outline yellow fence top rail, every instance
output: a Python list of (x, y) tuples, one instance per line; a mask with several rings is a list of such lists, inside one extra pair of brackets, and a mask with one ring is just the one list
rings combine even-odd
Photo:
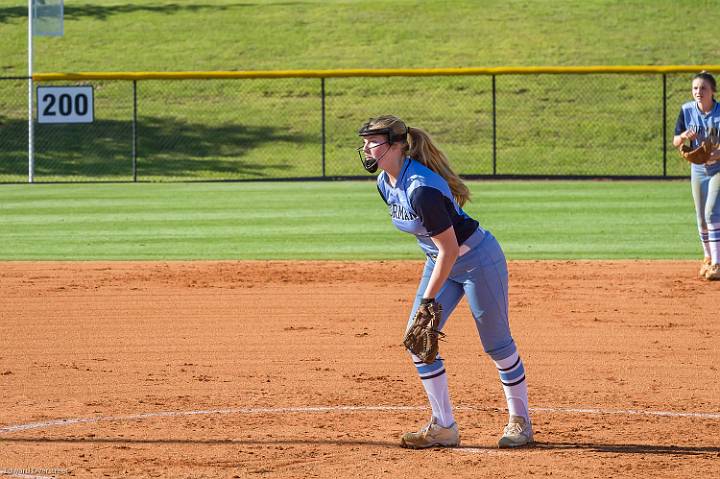
[(696, 73), (702, 71), (720, 72), (720, 65), (675, 65), (673, 66), (601, 66), (569, 67), (557, 66), (466, 68), (379, 69), (300, 70), (256, 71), (206, 71), (184, 72), (89, 72), (67, 73), (35, 73), (32, 77), (34, 81), (83, 80), (146, 80), (221, 79), (297, 78), (369, 77), (385, 77), (400, 76), (409, 77), (434, 76), (536, 74), (584, 74), (643, 73), (647, 74), (678, 73)]

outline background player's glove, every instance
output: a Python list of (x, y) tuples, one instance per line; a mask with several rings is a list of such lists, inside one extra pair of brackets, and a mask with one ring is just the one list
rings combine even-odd
[(715, 128), (710, 128), (708, 135), (701, 143), (698, 147), (693, 149), (685, 145), (682, 145), (679, 150), (681, 156), (688, 161), (695, 164), (704, 164), (711, 160), (710, 159), (712, 152), (720, 147), (720, 132)]
[(704, 164), (709, 162), (712, 151), (712, 144), (709, 138), (706, 138), (697, 148), (693, 149), (690, 147), (683, 144), (679, 150), (680, 154), (685, 160), (695, 164)]
[(442, 314), (442, 306), (433, 299), (429, 301), (423, 301), (418, 308), (411, 324), (405, 334), (403, 340), (404, 346), (426, 364), (433, 363), (439, 351), (438, 340), (445, 335), (438, 330), (441, 322)]

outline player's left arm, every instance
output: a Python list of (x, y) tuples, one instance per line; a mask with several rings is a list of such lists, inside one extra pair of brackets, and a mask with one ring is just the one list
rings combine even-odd
[(712, 150), (709, 160), (711, 162), (719, 161), (720, 159), (720, 148), (715, 148), (717, 149)]
[(710, 153), (708, 163), (714, 163), (720, 160), (720, 131), (717, 127), (713, 126), (708, 130), (707, 140), (709, 144), (710, 149)]

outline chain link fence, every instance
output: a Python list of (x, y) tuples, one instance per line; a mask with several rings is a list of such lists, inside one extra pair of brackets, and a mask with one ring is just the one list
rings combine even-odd
[(0, 182), (7, 182), (27, 181), (28, 177), (28, 87), (26, 78), (0, 78)]
[[(388, 113), (402, 117), (411, 126), (426, 129), (448, 155), (455, 170), (465, 177), (685, 177), (690, 171), (670, 145), (679, 106), (690, 99), (690, 74), (506, 74), (502, 75), (223, 79), (180, 79), (60, 81), (42, 81), (43, 86), (91, 85), (94, 90), (94, 123), (85, 124), (34, 124), (35, 140), (34, 182), (88, 181), (185, 181), (347, 178), (366, 177), (354, 149), (361, 144), (355, 132), (367, 118)], [(0, 182), (28, 182), (27, 78), (0, 78)]]

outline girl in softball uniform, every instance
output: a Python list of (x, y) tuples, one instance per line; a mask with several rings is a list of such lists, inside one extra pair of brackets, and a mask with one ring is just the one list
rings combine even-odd
[[(708, 280), (720, 280), (720, 198), (720, 150), (714, 150), (709, 162), (703, 165), (691, 164), (691, 185), (697, 219), (697, 224), (704, 253), (704, 259), (699, 274), (701, 278)], [(682, 105), (676, 124), (673, 145), (679, 148), (688, 140), (692, 148), (698, 147), (702, 141), (710, 135), (711, 129), (720, 130), (720, 105), (714, 98), (717, 88), (715, 77), (706, 72), (701, 72), (692, 79), (692, 92), (693, 100)]]
[[(414, 235), (427, 258), (408, 323), (408, 327), (421, 302), (439, 302), (444, 312), (440, 330), (462, 297), (466, 296), (484, 349), (496, 365), (507, 401), (509, 420), (499, 441), (499, 447), (516, 447), (531, 444), (533, 440), (524, 367), (511, 334), (508, 319), (508, 271), (504, 254), (495, 238), (462, 210), (462, 206), (469, 198), (469, 190), (451, 169), (445, 156), (422, 129), (407, 126), (400, 118), (388, 115), (371, 119), (358, 130), (364, 144), (358, 150), (364, 168), (372, 173), (382, 170), (377, 179), (378, 192), (387, 205), (392, 222), (400, 230)], [(438, 355), (432, 364), (426, 364), (410, 353), (427, 395), (432, 411), (430, 422), (418, 431), (403, 434), (400, 445), (411, 448), (450, 447), (459, 445), (460, 439), (449, 395), (447, 376), (443, 358)]]

